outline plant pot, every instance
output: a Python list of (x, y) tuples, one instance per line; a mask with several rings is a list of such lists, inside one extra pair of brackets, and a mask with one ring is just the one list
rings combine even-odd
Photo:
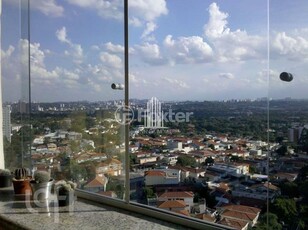
[(30, 179), (21, 180), (17, 180), (13, 179), (12, 182), (13, 182), (14, 192), (17, 195), (24, 195), (28, 194), (31, 195), (32, 193), (31, 187), (30, 184)]
[(10, 175), (0, 175), (0, 188), (3, 188), (12, 186), (12, 176)]
[(51, 189), (54, 181), (52, 180), (48, 181), (50, 182), (36, 183), (35, 181), (31, 181), (30, 183), (32, 191), (33, 199), (34, 200), (38, 200), (40, 201), (48, 199), (51, 195)]
[(68, 206), (73, 204), (75, 199), (74, 191), (61, 191), (61, 190), (57, 192), (58, 204), (58, 206)]

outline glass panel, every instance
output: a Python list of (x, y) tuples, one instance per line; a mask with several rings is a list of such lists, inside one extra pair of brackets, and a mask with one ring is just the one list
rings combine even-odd
[(1, 35), (1, 60), (2, 90), (3, 130), (3, 140), (5, 160), (5, 167), (13, 170), (17, 167), (30, 167), (31, 163), (31, 137), (30, 112), (30, 93), (29, 62), (29, 14), (27, 1), (23, 1), (19, 3), (11, 1), (3, 1), (3, 5), (1, 23), (2, 28)]
[[(6, 147), (8, 166), (14, 168), (19, 166), (20, 159), (14, 156), (19, 154), (22, 161), (32, 162), (30, 167), (34, 170), (44, 170), (49, 171), (55, 180), (65, 179), (77, 182), (79, 188), (86, 190), (121, 199), (123, 198), (125, 178), (124, 137), (123, 113), (124, 93), (123, 87), (124, 81), (124, 50), (123, 1), (115, 1), (111, 3), (94, 5), (90, 3), (84, 4), (72, 1), (30, 2), (30, 12), (28, 8), (28, 1), (4, 1), (2, 22), (3, 26), (2, 60), (3, 90), (5, 105), (10, 105), (12, 109), (11, 116), (11, 124), (19, 124), (20, 131), (13, 132), (12, 144)], [(16, 135), (22, 143), (20, 147), (13, 143)], [(31, 126), (25, 122), (25, 111), (28, 122), (31, 107)], [(30, 80), (31, 76), (31, 94), (30, 91)]]
[[(270, 207), (269, 226), (281, 225), (283, 229), (302, 229), (307, 228), (308, 224), (307, 219), (307, 185), (307, 150), (307, 94), (308, 86), (307, 82), (308, 78), (307, 73), (308, 35), (307, 31), (308, 5), (307, 1), (302, 0), (298, 1), (285, 1), (271, 0), (269, 9), (270, 21), (270, 129), (274, 132), (271, 135), (271, 141), (277, 143), (276, 146), (272, 145), (271, 160), (269, 169), (271, 185), (275, 185), (270, 188), (270, 195), (275, 195), (277, 186), (279, 192), (277, 198), (272, 200)], [(287, 210), (285, 213), (281, 212), (282, 209)]]
[[(267, 1), (227, 1), (203, 1), (156, 1), (151, 5), (146, 5), (146, 13), (142, 14), (139, 6), (130, 3), (130, 18), (139, 22), (138, 26), (133, 23), (130, 27), (130, 92), (131, 104), (134, 109), (135, 119), (131, 126), (130, 146), (131, 168), (131, 200), (151, 206), (181, 214), (227, 225), (231, 217), (224, 204), (232, 203), (259, 208), (253, 210), (256, 216), (266, 205), (266, 192), (264, 193), (262, 181), (266, 179), (267, 145), (267, 96), (268, 92), (267, 67), (267, 44), (268, 40), (267, 19)], [(215, 208), (220, 214), (217, 220), (214, 214)], [(235, 206), (237, 212), (242, 212), (241, 206)]]

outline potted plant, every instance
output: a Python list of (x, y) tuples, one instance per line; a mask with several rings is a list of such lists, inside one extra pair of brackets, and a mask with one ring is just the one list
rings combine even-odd
[(57, 194), (58, 201), (58, 205), (61, 206), (68, 206), (74, 203), (74, 192), (77, 186), (77, 184), (71, 181), (59, 180), (55, 185), (55, 190)]
[(12, 176), (10, 170), (6, 169), (0, 169), (0, 188), (9, 187), (12, 185)]
[(35, 200), (39, 200), (39, 201), (48, 199), (49, 198), (51, 194), (51, 190), (53, 182), (53, 179), (50, 178), (50, 176), (49, 172), (45, 171), (35, 171), (33, 176), (33, 180), (30, 181), (30, 184), (32, 189), (33, 199)]
[(15, 169), (14, 174), (14, 176), (12, 180), (15, 194), (18, 195), (23, 195), (27, 194), (31, 195), (32, 189), (31, 191), (30, 181), (32, 177), (31, 178), (30, 170), (27, 168), (22, 167), (24, 168), (19, 168)]

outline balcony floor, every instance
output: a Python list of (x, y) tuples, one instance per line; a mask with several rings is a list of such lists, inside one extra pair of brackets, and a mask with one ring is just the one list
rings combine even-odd
[(187, 227), (155, 219), (141, 214), (133, 213), (106, 205), (92, 202), (79, 198), (75, 201), (74, 205), (67, 207), (57, 207), (56, 202), (53, 196), (48, 202), (37, 204), (30, 200), (26, 201), (24, 197), (15, 196), (12, 188), (7, 188), (5, 189), (0, 189), (0, 230), (18, 229), (57, 230), (69, 230), (84, 229), (88, 230), (103, 229), (114, 229), (118, 230), (141, 229), (165, 230), (170, 229), (187, 229)]

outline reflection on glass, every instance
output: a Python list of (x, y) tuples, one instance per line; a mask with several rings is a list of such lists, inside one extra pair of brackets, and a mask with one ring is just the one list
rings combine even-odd
[[(131, 31), (131, 45), (134, 49), (130, 56), (130, 72), (133, 77), (131, 81), (131, 105), (134, 110), (134, 120), (131, 125), (130, 147), (131, 167), (131, 200), (140, 203), (181, 215), (197, 218), (204, 221), (244, 229), (257, 225), (258, 217), (266, 212), (267, 200), (267, 177), (268, 121), (267, 114), (268, 96), (267, 45), (268, 40), (267, 19), (267, 1), (237, 2), (235, 8), (231, 2), (194, 1), (184, 1), (178, 2), (166, 1), (165, 9), (158, 18), (151, 30), (140, 30), (132, 26)], [(278, 194), (270, 193), (271, 199), (275, 198)], [(131, 17), (135, 16), (132, 10)]]
[(4, 109), (9, 121), (7, 126), (12, 126), (12, 132), (5, 141), (6, 166), (12, 170), (18, 167), (29, 167), (33, 170), (47, 170), (56, 181), (62, 179), (72, 180), (78, 183), (78, 187), (85, 190), (122, 199), (124, 192), (124, 125), (117, 121), (119, 108), (123, 107), (124, 95), (123, 91), (111, 89), (112, 83), (123, 84), (124, 80), (123, 2), (116, 2), (107, 9), (102, 8), (90, 10), (76, 3), (53, 3), (47, 6), (43, 3), (33, 4), (29, 1), (21, 1), (21, 5), (14, 1), (3, 1), (2, 63)]
[[(308, 5), (306, 1), (283, 1), (272, 0), (269, 8), (270, 22), (270, 85), (269, 92), (272, 99), (270, 103), (270, 127), (273, 132), (272, 136), (278, 145), (271, 150), (271, 154), (269, 171), (271, 184), (270, 191), (274, 188), (278, 188), (280, 192), (280, 196), (273, 200), (269, 206), (268, 225), (276, 228), (291, 229), (306, 229), (308, 225), (307, 218), (307, 192), (303, 192), (307, 190), (307, 162), (307, 92), (308, 87), (307, 80), (307, 46), (303, 45), (308, 41), (307, 27)], [(286, 213), (281, 211), (286, 209)]]
[[(49, 171), (55, 180), (66, 179), (75, 181), (80, 189), (118, 199), (125, 199), (124, 194), (130, 194), (129, 201), (170, 212), (232, 227), (237, 226), (241, 228), (275, 226), (289, 229), (304, 228), (307, 205), (305, 192), (307, 185), (306, 173), (307, 137), (306, 79), (307, 33), (306, 21), (308, 4), (304, 1), (282, 1), (271, 0), (239, 1), (235, 4), (230, 1), (145, 1), (143, 5), (129, 0), (129, 71), (130, 91), (129, 106), (125, 106), (124, 61), (123, 1), (113, 1), (95, 6), (74, 1), (49, 3), (48, 7), (43, 2), (31, 5), (29, 1), (18, 2), (3, 0), (1, 57), (4, 128), (4, 147), (6, 166), (12, 170), (21, 166)], [(125, 127), (129, 123), (129, 146), (125, 145)], [(126, 173), (130, 173), (129, 190), (125, 191)], [(130, 170), (126, 172), (125, 157), (129, 156)], [(290, 210), (286, 215), (281, 212), (286, 206)]]

